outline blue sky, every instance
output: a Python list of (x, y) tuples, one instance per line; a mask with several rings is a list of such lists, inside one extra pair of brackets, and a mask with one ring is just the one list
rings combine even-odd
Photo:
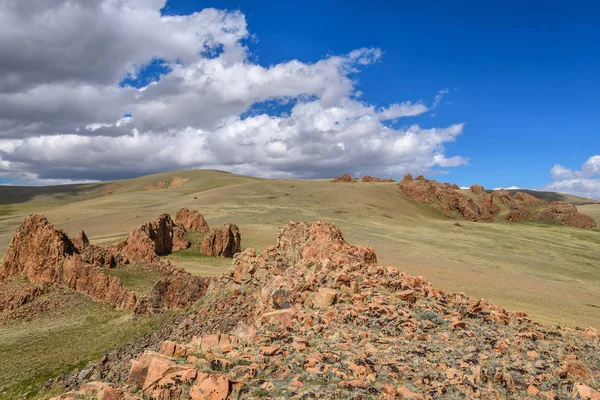
[[(18, 138), (47, 116), (45, 108), (35, 123), (6, 123), (7, 144), (0, 143), (0, 160), (6, 163), (4, 182), (42, 184), (117, 178), (169, 169), (215, 167), (256, 175), (306, 177), (325, 176), (356, 165), (355, 171), (397, 176), (404, 172), (423, 172), (434, 178), (464, 185), (479, 183), (489, 188), (512, 186), (553, 189), (600, 197), (599, 160), (593, 157), (600, 154), (600, 5), (592, 1), (577, 2), (577, 7), (560, 2), (517, 1), (329, 2), (235, 1), (147, 1), (129, 0), (132, 9), (115, 9), (112, 15), (100, 15), (100, 10), (68, 10), (100, 24), (103, 18), (122, 18), (124, 22), (119, 34), (101, 31), (89, 41), (94, 44), (114, 36), (112, 44), (99, 45), (109, 58), (117, 40), (127, 49), (127, 39), (139, 36), (148, 42), (128, 50), (128, 54), (115, 53), (113, 65), (103, 59), (111, 73), (90, 73), (91, 65), (65, 68), (66, 59), (47, 59), (44, 64), (58, 66), (40, 74), (45, 87), (71, 82), (73, 74), (83, 75), (78, 85), (98, 86), (103, 93), (120, 88), (114, 107), (101, 115), (84, 110), (80, 119), (65, 122), (65, 117), (52, 117), (52, 127)], [(360, 146), (344, 138), (338, 152), (333, 145), (321, 158), (340, 156), (340, 162), (323, 163), (317, 170), (313, 161), (302, 161), (289, 150), (309, 133), (297, 131), (293, 141), (285, 141), (286, 130), (276, 131), (258, 145), (272, 147), (269, 164), (243, 154), (226, 160), (219, 151), (224, 136), (243, 144), (267, 122), (245, 120), (247, 126), (237, 127), (247, 116), (286, 117), (298, 103), (324, 102), (322, 93), (330, 82), (341, 87), (335, 107), (350, 99), (359, 101), (350, 108), (373, 106), (366, 118), (378, 118), (380, 125), (371, 135), (385, 136), (386, 126), (405, 133), (415, 123), (422, 129), (442, 129), (464, 123), (460, 131), (406, 162), (400, 152), (394, 154), (402, 168), (390, 161), (379, 163), (368, 161), (388, 153), (374, 151), (371, 145), (362, 159)], [(197, 116), (167, 114), (157, 123), (151, 116), (167, 106), (149, 110), (159, 102), (168, 103), (174, 90), (166, 78), (172, 70), (195, 71), (195, 77), (208, 73), (207, 67), (193, 67), (193, 38), (186, 42), (174, 34), (171, 43), (160, 43), (161, 37), (147, 38), (154, 19), (203, 13), (198, 17), (172, 29), (186, 32), (213, 24), (223, 37), (202, 44), (217, 56), (222, 52), (237, 63), (264, 68), (279, 66), (289, 69), (288, 61), (297, 60), (306, 68), (336, 57), (347, 57), (335, 76), (325, 71), (313, 90), (305, 92), (272, 86), (267, 92), (233, 100), (208, 115), (219, 114), (220, 120)], [(177, 135), (180, 145), (211, 150), (187, 161), (162, 158), (153, 170), (147, 161), (156, 157), (142, 135)], [(101, 157), (103, 146), (129, 140), (133, 124), (108, 122), (117, 115), (131, 116), (140, 137), (124, 146), (140, 154), (138, 159), (117, 168), (114, 160)], [(33, 138), (36, 134), (66, 157), (76, 150), (91, 153), (107, 166), (90, 170), (83, 161), (67, 160), (65, 167), (58, 167), (61, 157), (32, 155), (40, 144)], [(427, 106), (427, 110), (387, 121), (372, 112), (406, 101)], [(143, 104), (132, 103), (130, 90), (158, 79), (162, 71), (161, 84), (142, 92), (141, 96), (155, 96)], [(356, 49), (379, 49), (380, 54), (367, 54), (368, 62), (357, 61), (348, 55)], [(328, 131), (311, 132), (314, 149)], [(23, 66), (8, 66), (8, 76), (20, 76)], [(218, 96), (238, 91), (234, 82)], [(194, 97), (199, 86), (195, 83), (185, 94)], [(16, 8), (10, 20), (26, 19)], [(57, 21), (71, 14), (55, 9)], [(435, 96), (446, 89), (439, 105), (434, 106)], [(390, 148), (398, 144), (388, 138), (381, 141)], [(436, 154), (444, 156), (441, 164), (432, 162)], [(343, 89), (346, 77), (353, 81), (352, 87)], [(222, 14), (206, 16), (208, 7)], [(230, 29), (237, 30), (234, 39), (226, 37)], [(150, 2), (161, 14), (151, 14)], [(16, 93), (8, 83), (6, 93)], [(47, 38), (56, 32), (40, 32)], [(426, 137), (414, 146), (422, 148)], [(87, 57), (82, 53), (72, 64)], [(6, 48), (3, 53), (22, 51)], [(69, 148), (56, 144), (69, 142)], [(364, 114), (354, 119), (364, 121)]]
[(478, 181), (488, 187), (515, 185), (528, 188), (539, 187), (551, 181), (550, 170), (557, 163), (576, 170), (591, 156), (600, 152), (600, 4), (596, 2), (577, 2), (577, 7), (562, 2), (516, 1), (438, 1), (406, 2), (374, 1), (365, 2), (321, 1), (286, 2), (278, 1), (198, 1), (169, 0), (164, 13), (189, 13), (204, 7), (239, 9), (246, 15), (251, 31), (259, 39), (249, 44), (260, 63), (267, 65), (296, 58), (305, 61), (316, 61), (328, 53), (341, 54), (360, 47), (378, 47), (385, 53), (379, 63), (365, 68), (359, 77), (359, 87), (370, 104), (387, 104), (401, 97), (412, 101), (431, 98), (439, 89), (448, 88), (450, 92), (436, 111), (436, 124), (443, 126), (458, 122), (466, 122), (465, 130), (455, 142), (446, 146), (448, 151), (469, 158), (469, 165), (452, 169), (447, 179), (465, 186)]

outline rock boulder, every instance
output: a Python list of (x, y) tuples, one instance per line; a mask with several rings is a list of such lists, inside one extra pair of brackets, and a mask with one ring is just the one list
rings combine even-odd
[(202, 253), (208, 256), (213, 256), (223, 258), (232, 258), (237, 253), (241, 251), (241, 235), (239, 229), (235, 224), (229, 222), (220, 227), (213, 228), (205, 236), (201, 247)]
[(173, 221), (178, 225), (189, 231), (199, 232), (207, 234), (210, 230), (210, 227), (206, 222), (202, 214), (200, 214), (198, 210), (190, 210), (186, 208), (181, 208), (177, 213)]

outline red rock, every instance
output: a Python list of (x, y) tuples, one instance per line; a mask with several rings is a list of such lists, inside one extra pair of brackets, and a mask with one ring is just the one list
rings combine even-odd
[(205, 236), (202, 245), (202, 251), (204, 255), (226, 258), (232, 258), (237, 253), (241, 251), (241, 236), (238, 226), (229, 222), (220, 227), (211, 229)]
[(285, 328), (291, 328), (295, 319), (298, 311), (294, 308), (288, 308), (264, 313), (259, 317), (260, 321), (264, 324), (277, 326)]
[(166, 269), (166, 276), (160, 279), (153, 287), (150, 293), (140, 303), (134, 311), (139, 314), (150, 314), (159, 312), (165, 309), (173, 310), (182, 309), (195, 302), (201, 298), (206, 292), (210, 279), (196, 276), (189, 273), (182, 269), (172, 268)]
[(577, 358), (575, 355), (567, 355), (565, 358), (565, 362), (559, 374), (562, 377), (566, 377), (570, 375), (573, 376), (578, 376), (584, 379), (590, 377), (590, 371), (588, 367), (579, 360)]
[(599, 333), (598, 329), (592, 327), (588, 327), (584, 332), (583, 334), (585, 337), (592, 338), (597, 338), (599, 337)]
[(397, 296), (401, 299), (410, 303), (415, 303), (417, 299), (415, 290), (408, 289), (397, 293)]
[(191, 242), (185, 237), (185, 229), (177, 225), (173, 227), (172, 250), (173, 251), (181, 251), (187, 249), (191, 246)]
[(346, 173), (342, 175), (338, 177), (337, 175), (333, 180), (335, 182), (352, 182), (355, 180), (348, 174)]
[(414, 392), (405, 387), (401, 387), (397, 389), (397, 394), (400, 395), (400, 398), (413, 399), (423, 400), (426, 398), (422, 395)]
[(466, 323), (463, 321), (457, 318), (452, 318), (452, 319), (449, 324), (449, 327), (452, 329), (458, 330), (459, 329), (465, 329), (466, 327)]
[(132, 364), (129, 376), (126, 383), (133, 385), (138, 390), (145, 388), (145, 385), (151, 364), (153, 364), (153, 375), (156, 375), (157, 368), (166, 370), (171, 363), (171, 358), (162, 354), (151, 352), (140, 354), (138, 358), (131, 361)]
[(527, 393), (532, 396), (537, 396), (540, 392), (538, 388), (533, 385), (529, 385), (528, 390), (527, 388)]
[(95, 381), (81, 385), (80, 389), (76, 391), (71, 391), (50, 399), (51, 400), (75, 400), (92, 398), (99, 400), (141, 400), (141, 398), (130, 394), (124, 389), (108, 383)]
[(210, 229), (203, 216), (203, 215), (198, 212), (198, 210), (190, 210), (186, 208), (181, 208), (177, 213), (174, 219), (174, 221), (177, 225), (181, 226), (187, 230), (196, 232), (207, 233), (211, 230)]
[(45, 217), (38, 215), (30, 215), (17, 230), (12, 239), (0, 271), (0, 280), (5, 280), (15, 275), (27, 276), (32, 283), (54, 283), (63, 284), (98, 301), (106, 302), (119, 309), (133, 309), (136, 303), (136, 296), (134, 292), (123, 287), (120, 280), (116, 277), (105, 275), (98, 267), (86, 263), (77, 252), (76, 248), (66, 234), (54, 227)]
[(557, 223), (557, 224), (580, 228), (593, 228), (597, 226), (596, 221), (590, 216), (579, 213), (574, 205), (566, 204), (562, 203), (555, 206), (553, 206), (541, 212), (539, 218), (543, 221)]
[(355, 379), (353, 380), (340, 382), (340, 386), (346, 386), (356, 388), (360, 388), (364, 389), (368, 386), (366, 381), (359, 379)]
[(311, 302), (312, 306), (316, 308), (325, 309), (329, 308), (334, 302), (337, 296), (337, 292), (335, 289), (327, 288), (319, 288), (317, 292), (313, 293), (313, 298), (312, 296)]
[(534, 207), (546, 204), (547, 202), (527, 193), (523, 192), (518, 192), (512, 197), (516, 200), (528, 206), (533, 207)]
[(483, 220), (493, 221), (492, 213), (498, 210), (492, 206), (491, 196), (486, 194), (484, 188), (474, 185), (474, 190), (481, 193), (484, 199), (476, 201), (467, 197), (449, 184), (442, 184), (433, 180), (428, 180), (421, 176), (414, 180), (408, 175), (398, 185), (399, 190), (405, 195), (419, 202), (432, 204), (448, 215), (452, 215), (452, 211), (457, 211), (466, 219), (474, 221)]
[(72, 241), (74, 245), (80, 252), (84, 250), (90, 243), (88, 238), (84, 231), (82, 230), (81, 230), (76, 237), (72, 239)]
[(498, 190), (489, 195), (481, 185), (472, 185), (470, 191), (477, 197), (468, 197), (449, 184), (443, 184), (420, 176), (415, 180), (408, 173), (398, 186), (400, 192), (416, 201), (429, 204), (439, 209), (447, 215), (451, 217), (455, 211), (461, 214), (465, 219), (473, 221), (493, 221), (501, 209), (501, 207), (508, 208), (505, 219), (512, 222), (523, 222), (537, 219), (544, 221), (581, 228), (590, 228), (596, 226), (596, 222), (592, 217), (579, 213), (574, 205), (563, 203), (550, 203), (523, 192), (519, 192), (512, 196), (505, 190)]
[(536, 351), (532, 350), (527, 352), (527, 356), (532, 359), (539, 359), (540, 357), (539, 353)]
[(267, 346), (261, 347), (260, 351), (261, 351), (262, 354), (268, 356), (272, 356), (276, 354), (276, 353), (280, 351), (280, 349), (278, 346), (272, 345), (271, 346)]
[(582, 399), (596, 400), (600, 400), (600, 392), (599, 392), (588, 386), (584, 384), (575, 384), (572, 391)]
[(277, 388), (272, 382), (266, 381), (268, 382), (264, 382), (260, 387), (262, 389), (268, 391), (272, 391), (277, 389)]
[(154, 222), (149, 222), (133, 230), (122, 245), (122, 253), (131, 261), (136, 261), (153, 262), (157, 260), (157, 256), (168, 254), (173, 250), (173, 243), (174, 229), (175, 225), (169, 215), (163, 214)]
[(230, 392), (230, 382), (227, 376), (222, 374), (214, 374), (210, 375), (201, 373), (203, 374), (199, 374), (196, 383), (192, 388), (190, 392), (190, 398), (193, 400), (226, 400)]
[(481, 195), (482, 194), (486, 194), (486, 191), (484, 187), (480, 185), (476, 184), (475, 184), (470, 187), (470, 191), (475, 194)]

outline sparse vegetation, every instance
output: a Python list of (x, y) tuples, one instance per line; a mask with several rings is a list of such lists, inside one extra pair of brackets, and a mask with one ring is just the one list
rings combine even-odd
[[(173, 213), (181, 207), (197, 209), (210, 218), (208, 222), (211, 226), (233, 221), (240, 225), (243, 247), (255, 247), (259, 252), (266, 246), (274, 243), (280, 226), (291, 220), (328, 220), (336, 223), (348, 241), (375, 247), (380, 264), (397, 266), (413, 275), (422, 275), (449, 291), (460, 291), (474, 297), (488, 298), (509, 309), (523, 310), (536, 320), (572, 326), (597, 326), (600, 319), (600, 280), (598, 254), (600, 242), (600, 228), (582, 230), (542, 223), (476, 223), (460, 220), (461, 229), (454, 227), (455, 220), (428, 206), (410, 201), (398, 194), (395, 183), (336, 185), (326, 180), (307, 181), (261, 180), (212, 171), (183, 171), (111, 183), (43, 189), (40, 196), (26, 190), (12, 200), (4, 193), (0, 197), (12, 203), (0, 207), (0, 250), (5, 251), (16, 226), (31, 212), (47, 213), (58, 227), (73, 235), (84, 227), (92, 242), (114, 242), (124, 237), (131, 229), (163, 212)], [(21, 325), (15, 324), (0, 326), (0, 381), (9, 394), (34, 393), (48, 377), (98, 357), (102, 351), (156, 328), (162, 321), (144, 318), (134, 321), (129, 313), (117, 312), (100, 304), (79, 300), (71, 302), (60, 314), (49, 314)], [(172, 263), (198, 275), (217, 275), (230, 268), (231, 260), (203, 257), (196, 244), (202, 241), (198, 236), (190, 249), (166, 256)], [(120, 277), (126, 285), (142, 292), (148, 288), (146, 276), (133, 270), (122, 269), (108, 272)], [(170, 179), (173, 175), (190, 179), (179, 187), (145, 192), (145, 186)], [(578, 207), (583, 212), (600, 219), (600, 203)], [(419, 314), (417, 318), (440, 326), (435, 315)], [(277, 201), (264, 201), (269, 197), (276, 197)], [(36, 360), (35, 369), (30, 360)]]
[(132, 313), (116, 311), (104, 304), (93, 302), (83, 295), (72, 294), (64, 300), (67, 306), (55, 312), (50, 312), (38, 318), (31, 320), (24, 324), (20, 321), (0, 326), (0, 398), (16, 398), (20, 396), (32, 396), (42, 389), (46, 381), (62, 372), (83, 366), (89, 362), (98, 359), (104, 351), (152, 331), (169, 319), (169, 314), (156, 318), (145, 318), (133, 319)]

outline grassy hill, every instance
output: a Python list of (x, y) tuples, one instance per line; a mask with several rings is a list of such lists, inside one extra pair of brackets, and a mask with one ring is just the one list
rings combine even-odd
[[(538, 321), (574, 326), (600, 326), (600, 228), (585, 230), (539, 223), (491, 223), (456, 221), (425, 205), (418, 204), (402, 196), (394, 183), (334, 183), (329, 180), (270, 180), (241, 176), (219, 171), (194, 170), (173, 172), (105, 183), (37, 188), (0, 187), (0, 254), (4, 253), (15, 229), (28, 213), (43, 213), (58, 227), (73, 235), (83, 228), (93, 243), (115, 242), (126, 236), (131, 229), (165, 212), (174, 213), (181, 207), (199, 209), (211, 225), (231, 221), (240, 226), (243, 247), (262, 248), (275, 242), (279, 226), (295, 220), (327, 220), (336, 223), (350, 243), (370, 245), (375, 249), (381, 264), (397, 266), (413, 275), (422, 275), (449, 291), (461, 291), (471, 296), (487, 298), (509, 309), (523, 310)], [(12, 350), (28, 337), (26, 324), (20, 327), (0, 326), (0, 339), (11, 343), (10, 348), (0, 346), (0, 372), (18, 357), (34, 359), (45, 344), (17, 354)], [(168, 256), (172, 262), (194, 273), (205, 275), (217, 274), (229, 267), (230, 261), (198, 257), (191, 252)], [(586, 204), (578, 208), (600, 221), (600, 203), (563, 194), (531, 192), (546, 199)], [(108, 337), (130, 323), (130, 315), (103, 309), (103, 323)], [(91, 339), (98, 334), (98, 327), (65, 317), (64, 324), (76, 324), (78, 336)], [(107, 340), (100, 346), (78, 349), (81, 361), (91, 359), (104, 349), (116, 345), (115, 340)], [(60, 321), (47, 328), (48, 343), (54, 343), (64, 333)], [(68, 359), (55, 361), (63, 368), (74, 363), (70, 354)], [(139, 334), (152, 328), (149, 322), (130, 334)]]
[(554, 192), (540, 191), (525, 189), (520, 189), (516, 190), (507, 190), (512, 196), (518, 192), (524, 192), (546, 201), (553, 201), (564, 202), (572, 204), (576, 206), (585, 205), (600, 205), (600, 201), (595, 200), (586, 198), (564, 193)]

